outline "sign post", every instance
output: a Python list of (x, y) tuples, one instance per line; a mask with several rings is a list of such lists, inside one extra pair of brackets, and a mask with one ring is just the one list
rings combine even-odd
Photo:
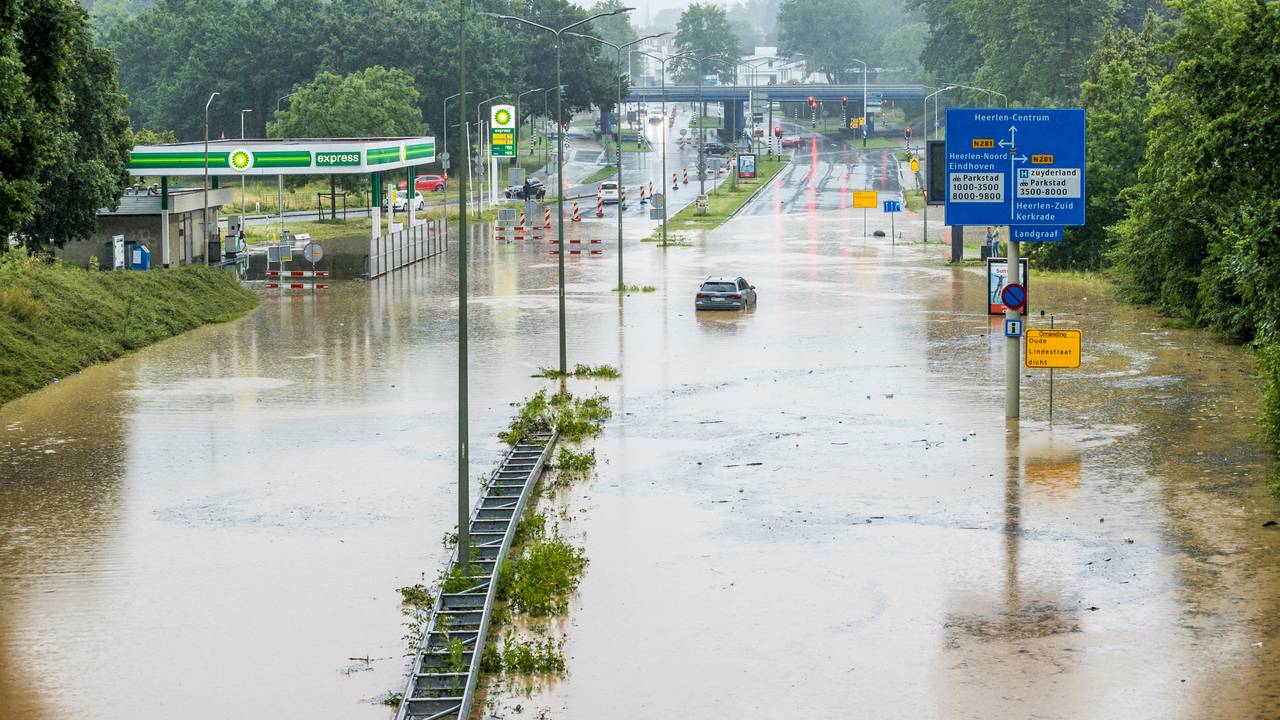
[(878, 201), (878, 195), (876, 190), (854, 190), (852, 198), (853, 208), (858, 209), (860, 208), (864, 210), (864, 239), (867, 235), (867, 209), (877, 207)]
[[(1077, 226), (1085, 224), (1085, 113), (1084, 109), (1010, 108), (951, 108), (947, 110), (946, 153), (946, 219), (953, 226), (975, 225), (1044, 226)], [(1019, 418), (1021, 337), (1009, 336), (1006, 345), (1006, 418)], [(1024, 283), (1019, 242), (1011, 236), (1008, 252), (1009, 283)], [(1006, 308), (1006, 320), (1017, 320), (1021, 316), (1016, 309)]]
[(891, 219), (891, 244), (896, 246), (896, 224), (895, 219), (897, 213), (901, 212), (901, 201), (897, 200), (886, 200), (883, 204), (883, 211), (889, 215)]
[(1079, 368), (1081, 363), (1082, 330), (1054, 330), (1054, 317), (1050, 315), (1050, 330), (1026, 329), (1026, 347), (1025, 364), (1027, 368), (1047, 368), (1049, 372), (1049, 418), (1052, 423), (1053, 405), (1054, 368), (1072, 369)]

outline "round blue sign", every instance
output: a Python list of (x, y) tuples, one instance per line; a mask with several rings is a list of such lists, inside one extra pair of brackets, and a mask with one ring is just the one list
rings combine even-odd
[(1006, 307), (1016, 310), (1021, 310), (1025, 305), (1027, 296), (1027, 292), (1025, 286), (1020, 284), (1009, 284), (1001, 291), (1001, 298)]

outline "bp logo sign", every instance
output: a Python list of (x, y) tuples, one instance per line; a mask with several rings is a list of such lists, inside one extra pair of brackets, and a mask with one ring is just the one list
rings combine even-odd
[(233, 149), (228, 156), (228, 164), (234, 170), (240, 172), (244, 172), (253, 167), (253, 157), (252, 153), (244, 149)]
[(497, 128), (512, 129), (515, 127), (514, 118), (514, 107), (510, 105), (494, 105), (491, 114), (492, 127)]

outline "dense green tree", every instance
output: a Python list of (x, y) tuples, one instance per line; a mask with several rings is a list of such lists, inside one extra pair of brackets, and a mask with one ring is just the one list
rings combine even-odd
[(1031, 255), (1050, 268), (1098, 269), (1104, 266), (1108, 249), (1107, 230), (1125, 216), (1128, 210), (1128, 189), (1136, 183), (1146, 150), (1153, 89), (1170, 69), (1170, 62), (1162, 47), (1167, 38), (1168, 25), (1152, 13), (1143, 32), (1137, 35), (1125, 25), (1113, 24), (1104, 35), (1088, 64), (1088, 77), (1082, 88), (1082, 103), (1087, 113), (1086, 137), (1088, 193), (1087, 223), (1084, 227), (1067, 228), (1065, 242), (1030, 245)]
[(402, 70), (376, 66), (343, 76), (324, 71), (311, 82), (297, 88), (288, 108), (277, 114), (268, 126), (268, 135), (273, 138), (306, 137), (390, 137), (419, 135), (427, 130), (418, 105), (419, 95), (412, 77)]
[(1265, 0), (1170, 1), (1182, 18), (1169, 46), (1180, 62), (1162, 84), (1151, 114), (1147, 154), (1131, 197), (1131, 212), (1116, 228), (1116, 263), (1126, 287), (1136, 300), (1155, 303), (1165, 312), (1204, 324), (1241, 340), (1280, 341), (1277, 325), (1280, 309), (1280, 169), (1272, 160), (1280, 151), (1280, 105), (1274, 99), (1280, 95), (1280, 14)]
[(676, 28), (675, 42), (679, 52), (693, 54), (693, 58), (676, 60), (669, 64), (674, 68), (677, 81), (685, 83), (701, 83), (700, 71), (705, 75), (715, 74), (723, 81), (731, 81), (735, 75), (735, 66), (722, 62), (710, 61), (700, 64), (698, 59), (714, 55), (719, 55), (736, 60), (739, 56), (739, 42), (730, 25), (724, 8), (714, 4), (691, 3), (682, 14)]
[(98, 209), (115, 205), (125, 180), (130, 132), (123, 110), (125, 99), (117, 89), (114, 60), (109, 52), (95, 47), (85, 10), (70, 0), (7, 1), (0, 4), (0, 125), (0, 235), (14, 234), (35, 250), (90, 236), (95, 228)]
[(880, 43), (872, 39), (865, 8), (860, 0), (786, 0), (780, 6), (777, 24), (779, 52), (785, 56), (803, 55), (807, 72), (824, 72), (833, 82), (861, 82), (862, 64), (852, 60), (856, 58), (874, 67), (874, 59), (868, 51), (874, 46), (878, 49)]
[(929, 34), (920, 56), (920, 65), (930, 76), (959, 82), (972, 77), (983, 62), (978, 40), (970, 29), (964, 11), (967, 0), (907, 0), (907, 5), (911, 10), (922, 14), (929, 27)]
[[(592, 22), (593, 31), (588, 33), (617, 45), (622, 45), (636, 40), (639, 36), (633, 24), (629, 13), (622, 13), (617, 15), (601, 18)], [(620, 0), (599, 0), (589, 9), (589, 15), (621, 9), (627, 6)], [(616, 61), (617, 53), (614, 49), (607, 46), (601, 46), (600, 49), (603, 59)]]

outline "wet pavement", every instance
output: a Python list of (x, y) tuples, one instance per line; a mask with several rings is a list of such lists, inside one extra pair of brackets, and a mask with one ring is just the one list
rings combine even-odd
[[(944, 248), (866, 238), (846, 192), (865, 178), (891, 178), (882, 155), (813, 155), (811, 146), (738, 217), (687, 247), (653, 248), (638, 218), (627, 246), (627, 282), (657, 285), (657, 292), (615, 297), (615, 255), (568, 259), (569, 362), (613, 363), (621, 380), (593, 383), (613, 398), (615, 414), (599, 440), (599, 477), (573, 488), (566, 529), (584, 542), (591, 563), (566, 622), (568, 674), (512, 699), (551, 718), (762, 716), (960, 718), (1276, 718), (1280, 706), (1280, 533), (1262, 524), (1280, 514), (1262, 484), (1270, 458), (1255, 442), (1259, 394), (1247, 356), (1201, 332), (1167, 329), (1149, 312), (1121, 304), (1088, 280), (1033, 278), (1032, 303), (1086, 334), (1083, 369), (1056, 373), (1054, 423), (1048, 423), (1046, 374), (1026, 370), (1021, 425), (1003, 420), (1003, 338), (986, 312), (983, 269), (943, 265)], [(0, 716), (17, 718), (386, 718), (389, 710), (370, 701), (402, 685), (403, 645), (396, 587), (436, 576), (454, 513), (456, 256), (448, 255), (371, 282), (343, 281), (314, 297), (272, 294), (241, 322), (202, 329), (78, 375), (0, 409)], [(543, 384), (528, 375), (557, 358), (555, 264), (542, 246), (483, 244), (471, 250), (472, 476), (479, 478), (503, 452), (495, 437), (515, 402)], [(760, 289), (760, 307), (743, 314), (694, 314), (692, 292), (705, 275), (743, 275)], [(580, 230), (612, 237), (610, 218)], [(889, 225), (873, 211), (871, 229)]]

